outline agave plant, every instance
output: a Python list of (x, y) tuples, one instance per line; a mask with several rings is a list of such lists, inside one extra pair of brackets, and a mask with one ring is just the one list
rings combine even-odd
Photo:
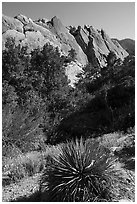
[(120, 189), (127, 189), (127, 180), (121, 176), (122, 174), (121, 168), (118, 163), (116, 164), (117, 159), (110, 154), (109, 150), (102, 146), (97, 142), (85, 142), (81, 139), (80, 141), (72, 142), (60, 145), (60, 155), (54, 155), (51, 162), (49, 167), (45, 169), (41, 178), (41, 188), (44, 188), (45, 193), (41, 201), (66, 202), (84, 202), (91, 201), (89, 202), (113, 201), (117, 201), (120, 196)]

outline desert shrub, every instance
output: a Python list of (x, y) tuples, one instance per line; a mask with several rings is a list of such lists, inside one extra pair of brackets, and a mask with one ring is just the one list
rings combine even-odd
[(53, 157), (49, 167), (45, 169), (41, 178), (41, 183), (42, 201), (62, 202), (64, 201), (68, 202), (97, 201), (116, 201), (123, 197), (125, 192), (129, 191), (129, 187), (131, 187), (127, 180), (128, 176), (122, 168), (122, 166), (118, 163), (116, 158), (111, 155), (109, 150), (102, 146), (97, 142), (85, 142), (81, 139), (80, 141), (72, 142), (60, 145), (60, 153), (57, 157), (56, 153)]
[[(135, 171), (135, 133), (133, 128), (130, 128), (128, 131), (128, 133), (120, 132), (111, 133), (103, 135), (102, 135), (96, 139), (102, 145), (107, 148), (112, 152), (112, 154), (118, 157), (119, 162), (123, 164), (123, 168), (130, 170)], [(89, 143), (91, 139), (88, 139)]]
[(3, 163), (3, 174), (5, 174), (9, 176), (12, 183), (13, 182), (17, 181), (19, 180), (26, 176), (27, 176), (27, 172), (26, 172), (22, 162), (23, 160), (24, 159), (22, 154), (21, 154), (17, 157), (18, 156), (11, 158), (4, 159), (6, 160)]
[[(16, 44), (14, 40), (8, 38), (6, 45), (5, 44), (6, 49), (2, 53), (2, 66), (3, 70), (2, 74), (3, 84), (3, 116), (4, 120), (3, 127), (3, 133), (7, 138), (11, 137), (11, 133), (15, 138), (19, 135), (25, 139), (26, 131), (33, 133), (26, 138), (31, 138), (31, 142), (35, 138), (36, 134), (30, 130), (31, 127), (27, 127), (27, 125), (33, 126), (37, 127), (36, 131), (41, 135), (44, 133), (46, 139), (48, 138), (50, 141), (50, 136), (53, 135), (54, 129), (60, 122), (68, 110), (69, 98), (69, 93), (70, 89), (68, 85), (68, 80), (65, 74), (65, 66), (71, 61), (75, 60), (75, 54), (74, 50), (70, 50), (67, 57), (60, 54), (58, 48), (55, 48), (49, 44), (45, 44), (42, 49), (39, 48), (35, 49), (29, 53), (26, 51), (28, 50), (27, 46), (24, 47)], [(24, 117), (26, 120), (26, 112), (33, 117), (33, 120), (29, 119), (30, 123), (29, 121), (24, 127)], [(8, 105), (9, 112), (8, 114), (6, 110)], [(20, 108), (21, 114), (17, 113)], [(23, 127), (20, 132), (20, 127)], [(7, 119), (9, 115), (10, 120)], [(34, 135), (33, 139), (30, 137)], [(29, 144), (26, 140), (25, 142)], [(39, 114), (39, 118), (37, 117)]]
[[(135, 151), (135, 133), (133, 128), (131, 129), (130, 127), (129, 133), (120, 132), (116, 132), (107, 134), (101, 135), (101, 137), (96, 138), (97, 141), (101, 143), (101, 145), (105, 146), (107, 148), (111, 151), (111, 150), (113, 151), (117, 150), (115, 151), (120, 151), (127, 148), (127, 149), (131, 148), (134, 149), (134, 153)], [(135, 156), (135, 154), (133, 155), (131, 154), (130, 156)], [(89, 139), (89, 143), (90, 141), (92, 139)]]
[(133, 128), (135, 125), (135, 102), (133, 98), (132, 100), (130, 100), (128, 104), (124, 105), (120, 108), (115, 108), (113, 111), (113, 122), (114, 130), (117, 131), (122, 131), (127, 132), (129, 128)]
[(40, 173), (46, 164), (46, 159), (47, 155), (45, 153), (34, 151), (35, 152), (30, 152), (25, 154), (21, 154), (21, 153), (17, 156), (15, 156), (11, 158), (5, 158), (5, 160), (3, 162), (3, 174), (7, 174), (11, 179), (11, 183), (12, 181), (16, 182), (25, 177), (31, 176), (37, 173)]
[[(114, 63), (105, 67), (101, 69), (91, 66), (90, 64), (85, 67), (84, 67), (83, 71), (85, 71), (80, 75), (79, 76), (79, 80), (76, 86), (77, 93), (79, 90), (83, 93), (88, 96), (89, 95), (93, 97), (95, 101), (96, 109), (99, 110), (101, 104), (99, 99), (98, 96), (100, 96), (100, 98), (112, 113), (111, 128), (107, 127), (107, 131), (102, 133), (108, 133), (108, 128), (110, 133), (111, 132), (120, 131), (124, 131), (126, 132), (130, 127), (134, 127), (135, 123), (135, 99), (134, 101), (135, 95), (135, 68), (134, 59), (127, 59), (122, 65), (118, 65)], [(94, 113), (94, 106), (93, 99), (87, 103), (85, 103), (84, 97), (82, 107), (84, 103), (86, 108), (86, 106), (88, 107), (84, 110), (91, 108), (89, 106), (90, 103)], [(110, 53), (110, 60), (114, 58), (112, 53)]]
[(18, 148), (23, 152), (25, 152), (37, 150), (43, 146), (44, 144), (44, 137), (42, 131), (39, 127), (39, 126), (41, 123), (41, 117), (40, 113), (36, 115), (37, 114), (33, 115), (28, 112), (23, 110), (24, 109), (17, 108), (13, 111), (8, 107), (5, 106), (5, 108), (3, 108), (3, 133), (3, 152), (4, 154), (4, 149), (6, 149), (13, 144), (14, 147)]

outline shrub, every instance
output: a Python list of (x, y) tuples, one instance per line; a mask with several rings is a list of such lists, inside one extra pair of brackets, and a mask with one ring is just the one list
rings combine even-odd
[(42, 112), (40, 115), (40, 113), (33, 115), (26, 111), (20, 108), (16, 108), (16, 110), (15, 111), (11, 111), (9, 107), (5, 106), (5, 108), (3, 108), (3, 133), (3, 154), (9, 147), (10, 144), (19, 149), (23, 152), (33, 151), (43, 147), (45, 138), (44, 138), (42, 130), (39, 127), (40, 123), (41, 125), (42, 117)]
[(112, 51), (111, 50), (107, 57), (107, 62), (109, 66), (113, 66), (116, 61), (117, 58), (115, 53)]
[(88, 201), (92, 202), (99, 201), (118, 201), (125, 194), (121, 192), (125, 192), (129, 191), (128, 182), (126, 178), (127, 174), (122, 168), (120, 164), (118, 163), (116, 158), (111, 155), (109, 150), (102, 146), (97, 142), (85, 142), (81, 139), (80, 141), (72, 142), (60, 145), (60, 155), (53, 155), (52, 160), (49, 167), (45, 169), (41, 178), (41, 183), (40, 185), (42, 194), (42, 201), (63, 202), (61, 201), (70, 202), (79, 202)]
[(30, 152), (26, 154), (22, 154), (20, 153), (19, 155), (12, 158), (5, 158), (5, 160), (3, 162), (3, 174), (8, 174), (8, 175), (11, 179), (11, 181), (15, 181), (16, 182), (25, 177), (34, 175), (35, 174), (41, 172), (44, 167), (46, 164), (46, 155), (47, 154), (35, 151), (34, 152)]

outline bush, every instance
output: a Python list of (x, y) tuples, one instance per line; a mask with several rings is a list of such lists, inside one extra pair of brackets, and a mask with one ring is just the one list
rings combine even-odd
[[(34, 116), (26, 111), (23, 110), (17, 107), (15, 111), (11, 111), (10, 108), (5, 106), (5, 108), (3, 108), (3, 133), (3, 152), (4, 154), (5, 150), (12, 146), (12, 145), (19, 149), (23, 152), (33, 151), (43, 147), (45, 138), (41, 129), (39, 126), (41, 123), (41, 118), (42, 114), (39, 113), (34, 115)], [(9, 155), (10, 157), (10, 152)]]
[[(61, 55), (58, 49), (49, 44), (45, 44), (42, 49), (38, 48), (34, 50), (29, 53), (27, 51), (28, 47), (26, 46), (24, 47), (19, 45), (17, 46), (14, 40), (8, 38), (6, 45), (6, 49), (2, 53), (2, 66), (3, 70), (2, 74), (3, 84), (3, 116), (4, 120), (3, 127), (3, 134), (6, 139), (12, 138), (17, 139), (18, 135), (25, 140), (29, 138), (32, 140), (31, 136), (35, 139), (35, 133), (37, 130), (38, 134), (36, 135), (45, 135), (45, 138), (50, 140), (50, 136), (51, 136), (54, 129), (66, 114), (66, 112), (69, 112), (68, 108), (69, 104), (70, 89), (68, 85), (69, 82), (65, 73), (65, 66), (70, 62), (75, 60), (75, 53), (73, 49), (69, 50), (68, 57)], [(26, 116), (26, 111), (28, 116), (28, 117), (32, 115), (33, 119), (24, 125), (24, 119)], [(32, 133), (29, 137), (24, 138), (29, 132)], [(22, 113), (17, 113), (17, 109), (20, 109)], [(32, 127), (35, 131), (35, 127), (37, 127), (35, 132), (32, 132)], [(30, 143), (27, 141), (22, 141), (25, 143)], [(4, 109), (9, 109), (9, 114), (7, 110)], [(11, 120), (7, 120), (8, 117)], [(33, 148), (31, 151), (35, 150)], [(39, 118), (37, 117), (39, 114)]]
[(99, 201), (116, 201), (123, 198), (125, 195), (124, 193), (129, 191), (129, 186), (131, 187), (127, 180), (128, 176), (126, 172), (122, 168), (120, 164), (118, 163), (116, 158), (111, 155), (109, 150), (102, 146), (97, 142), (85, 142), (81, 139), (80, 141), (72, 142), (60, 145), (60, 155), (53, 155), (52, 160), (49, 167), (45, 169), (41, 178), (41, 183), (42, 201), (63, 202), (83, 202), (88, 201), (92, 202)]
[(112, 51), (111, 50), (107, 57), (107, 63), (109, 66), (113, 66), (116, 61), (117, 58), (115, 53)]
[(25, 177), (35, 175), (33, 174), (40, 173), (46, 164), (46, 154), (39, 152), (33, 151), (35, 152), (30, 152), (26, 154), (21, 154), (21, 153), (17, 156), (15, 156), (11, 158), (7, 158), (3, 159), (3, 174), (7, 174), (11, 179), (12, 182), (16, 182)]

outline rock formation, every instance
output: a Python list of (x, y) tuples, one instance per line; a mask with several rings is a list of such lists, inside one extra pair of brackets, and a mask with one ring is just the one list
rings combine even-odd
[(110, 51), (114, 52), (116, 55), (118, 59), (119, 57), (122, 61), (127, 55), (128, 57), (128, 54), (120, 45), (117, 41), (112, 41), (102, 28), (101, 31), (97, 30), (96, 30), (91, 26), (86, 26), (85, 24), (84, 28), (81, 28), (79, 25), (77, 29), (73, 27), (70, 26), (69, 28), (70, 32), (75, 38), (77, 42), (81, 47), (83, 51), (87, 56), (88, 57), (88, 61), (92, 63), (94, 66), (98, 66), (99, 65), (102, 67), (106, 66), (107, 64), (106, 58)]
[(135, 40), (134, 40), (127, 38), (126, 39), (120, 40), (116, 39), (112, 39), (113, 42), (117, 41), (123, 48), (124, 49), (130, 54), (130, 55), (135, 56)]
[(78, 27), (77, 29), (71, 26), (67, 28), (61, 22), (56, 16), (49, 20), (44, 18), (33, 21), (34, 20), (20, 14), (13, 18), (3, 15), (2, 18), (3, 50), (5, 47), (5, 43), (7, 38), (11, 37), (15, 39), (16, 44), (28, 45), (28, 52), (38, 47), (42, 48), (44, 44), (48, 43), (58, 48), (62, 55), (67, 55), (71, 49), (74, 49), (76, 53), (76, 58), (75, 62), (71, 63), (66, 69), (66, 73), (72, 84), (76, 81), (77, 77), (75, 76), (82, 71), (82, 67), (86, 65), (88, 61), (92, 63), (94, 67), (95, 66), (105, 67), (107, 64), (106, 58), (110, 51), (112, 51), (116, 54), (117, 58), (124, 59), (128, 54), (120, 45), (118, 42), (113, 42), (109, 37), (103, 30), (99, 31), (94, 29), (92, 26), (84, 26), (84, 28)]

